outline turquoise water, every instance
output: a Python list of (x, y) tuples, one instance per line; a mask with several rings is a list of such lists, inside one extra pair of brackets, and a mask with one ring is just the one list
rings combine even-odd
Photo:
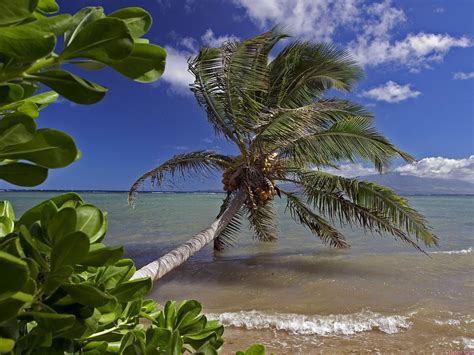
[[(428, 249), (430, 258), (392, 238), (367, 235), (361, 230), (343, 229), (352, 247), (348, 250), (332, 250), (322, 245), (315, 237), (284, 214), (285, 204), (281, 201), (275, 201), (280, 217), (278, 243), (267, 244), (255, 242), (245, 228), (235, 248), (215, 254), (210, 246), (158, 282), (151, 295), (162, 303), (167, 299), (196, 298), (203, 302), (207, 313), (229, 325), (228, 335), (237, 346), (244, 338), (262, 342), (278, 353), (283, 346), (297, 353), (313, 353), (313, 349), (360, 349), (375, 348), (390, 351), (438, 349), (451, 350), (469, 349), (473, 346), (474, 320), (474, 252), (474, 196), (410, 196), (411, 204), (425, 215), (440, 240), (440, 247)], [(128, 255), (141, 264), (153, 260), (207, 226), (215, 216), (224, 195), (218, 194), (141, 194), (135, 209), (128, 207), (124, 193), (84, 193), (84, 199), (109, 212), (108, 244), (125, 244)], [(11, 200), (17, 214), (49, 197), (52, 193), (28, 192), (2, 192), (0, 198)]]

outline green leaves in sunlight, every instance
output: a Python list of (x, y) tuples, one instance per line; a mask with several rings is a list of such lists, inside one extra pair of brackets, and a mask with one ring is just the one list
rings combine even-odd
[(130, 55), (122, 61), (114, 61), (107, 63), (115, 70), (133, 80), (144, 83), (149, 83), (155, 81), (160, 78), (164, 71), (166, 58), (166, 51), (161, 47), (151, 44), (136, 43)]
[[(40, 353), (82, 352), (89, 354), (131, 353), (136, 354), (217, 354), (223, 346), (223, 326), (216, 321), (210, 321), (201, 313), (202, 305), (193, 299), (179, 303), (168, 301), (162, 311), (154, 301), (144, 299), (152, 287), (151, 278), (132, 279), (136, 269), (131, 259), (122, 259), (123, 247), (107, 247), (99, 242), (106, 234), (106, 213), (94, 206), (86, 203), (75, 193), (66, 193), (47, 200), (27, 210), (15, 224), (13, 208), (8, 202), (0, 202), (0, 218), (9, 218), (13, 224), (7, 233), (0, 236), (0, 269), (2, 273), (0, 280), (0, 334), (5, 337), (1, 339), (0, 349), (14, 349), (21, 355), (31, 348)], [(145, 328), (144, 321), (149, 322)]]
[(59, 57), (64, 60), (74, 58), (88, 58), (102, 62), (106, 62), (112, 60), (121, 60), (128, 56), (133, 51), (133, 40), (127, 26), (124, 21), (113, 18), (101, 18), (85, 26), (81, 30), (72, 40)]
[(104, 97), (108, 89), (102, 86), (89, 81), (78, 76), (63, 70), (51, 70), (44, 72), (35, 74), (30, 76), (30, 78), (34, 79), (44, 84), (66, 98), (76, 103), (88, 105), (96, 103)]
[[(63, 69), (63, 64), (74, 64), (82, 69), (97, 70), (108, 67), (137, 82), (148, 83), (158, 80), (164, 72), (166, 53), (162, 48), (141, 37), (148, 32), (152, 24), (151, 14), (137, 7), (119, 9), (107, 16), (102, 7), (86, 7), (73, 14), (56, 14), (60, 9), (56, 0), (19, 0), (15, 1), (0, 1), (0, 179), (19, 186), (37, 186), (46, 180), (49, 169), (65, 167), (75, 161), (81, 155), (72, 139), (66, 133), (50, 129), (38, 129), (34, 121), (39, 115), (39, 111), (55, 101), (59, 95), (77, 104), (86, 105), (94, 104), (103, 99), (107, 92), (107, 88), (84, 77), (80, 73), (73, 73)], [(64, 36), (64, 43), (60, 53), (54, 53), (60, 36)], [(38, 92), (41, 84), (54, 91)]]
[(17, 0), (13, 1), (0, 1), (0, 26), (10, 25), (11, 24), (22, 21), (30, 16), (36, 8), (38, 4), (38, 0)]
[(108, 16), (116, 18), (123, 20), (126, 24), (133, 38), (138, 38), (146, 34), (149, 30), (152, 24), (152, 18), (150, 14), (142, 8), (134, 7), (127, 8), (119, 9)]

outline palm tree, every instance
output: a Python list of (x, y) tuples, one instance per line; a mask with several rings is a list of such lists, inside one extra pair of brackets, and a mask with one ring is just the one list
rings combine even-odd
[(216, 251), (234, 243), (242, 220), (246, 217), (257, 241), (276, 241), (274, 198), (286, 198), (287, 210), (297, 222), (304, 225), (325, 243), (337, 248), (350, 247), (344, 236), (333, 226), (336, 221), (362, 227), (368, 231), (384, 234), (390, 234), (420, 250), (419, 242), (428, 246), (437, 244), (437, 239), (432, 233), (423, 216), (409, 206), (408, 202), (390, 190), (376, 184), (329, 174), (322, 170), (346, 162), (370, 161), (380, 173), (385, 171), (393, 159), (400, 158), (410, 162), (413, 158), (393, 145), (373, 127), (373, 115), (361, 106), (346, 100), (323, 96), (330, 88), (348, 93), (363, 75), (363, 71), (346, 52), (332, 45), (299, 41), (288, 44), (271, 62), (268, 56), (278, 41), (288, 36), (276, 28), (254, 38), (241, 42), (227, 42), (219, 48), (202, 48), (197, 56), (189, 62), (189, 69), (195, 78), (191, 88), (199, 104), (206, 110), (208, 119), (218, 135), (235, 144), (239, 151), (238, 156), (230, 156), (211, 151), (199, 151), (176, 156), (141, 176), (130, 189), (128, 202), (133, 203), (138, 188), (149, 178), (157, 188), (168, 178), (212, 171), (223, 172), (223, 188), (227, 193), (217, 218), (210, 226), (176, 249), (138, 271), (134, 277), (149, 276), (156, 280), (182, 263), (213, 240)]

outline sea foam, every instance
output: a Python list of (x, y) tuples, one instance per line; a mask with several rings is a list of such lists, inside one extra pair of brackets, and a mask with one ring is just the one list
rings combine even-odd
[(431, 254), (469, 254), (473, 252), (473, 247), (471, 247), (467, 249), (457, 250), (447, 251), (443, 251), (431, 252)]
[(362, 332), (377, 330), (389, 334), (397, 333), (404, 329), (410, 328), (411, 323), (408, 317), (397, 315), (388, 316), (366, 310), (361, 312), (350, 314), (328, 315), (321, 315), (309, 316), (297, 314), (272, 314), (254, 311), (227, 312), (219, 314), (208, 314), (208, 318), (218, 320), (224, 325), (248, 329), (270, 329), (287, 331), (294, 334), (307, 335), (334, 336), (332, 335), (351, 335)]

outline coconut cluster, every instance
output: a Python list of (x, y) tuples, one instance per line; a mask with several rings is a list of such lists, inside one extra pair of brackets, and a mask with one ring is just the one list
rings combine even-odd
[(236, 160), (237, 165), (227, 168), (224, 172), (222, 182), (224, 186), (224, 190), (228, 192), (232, 192), (241, 187), (243, 180), (245, 180), (245, 185), (251, 195), (251, 198), (253, 207), (264, 204), (278, 194), (278, 190), (275, 183), (274, 178), (280, 175), (280, 168), (274, 159), (266, 158), (248, 165), (243, 162), (239, 159)]

